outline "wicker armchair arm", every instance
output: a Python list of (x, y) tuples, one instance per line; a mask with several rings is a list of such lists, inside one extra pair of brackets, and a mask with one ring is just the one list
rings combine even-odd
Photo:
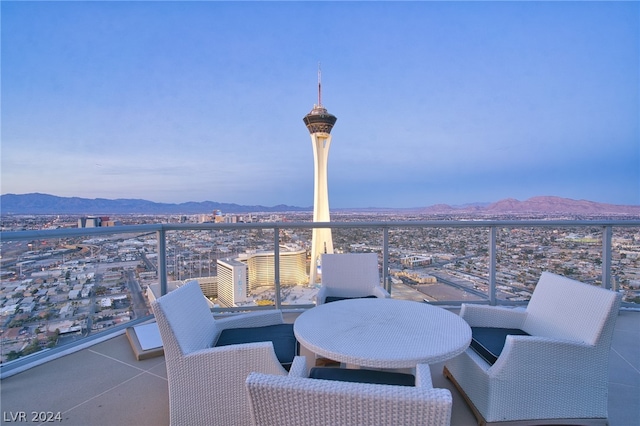
[[(262, 371), (261, 366), (268, 366), (269, 371), (274, 370), (273, 374), (287, 374), (286, 370), (282, 367), (275, 354), (272, 342), (267, 341), (207, 348), (193, 352), (184, 356), (178, 362), (183, 364), (186, 368), (204, 368), (209, 371), (212, 370), (220, 373), (225, 371), (229, 368), (236, 368), (239, 366), (244, 366), (252, 371)], [(278, 366), (275, 371), (271, 366)], [(252, 365), (256, 367), (251, 369)]]
[(575, 371), (576, 376), (584, 377), (591, 374), (593, 366), (584, 364), (578, 360), (585, 359), (585, 352), (596, 351), (595, 347), (581, 342), (554, 339), (536, 336), (508, 335), (504, 347), (496, 362), (487, 371), (488, 375), (495, 378), (504, 377), (519, 377), (519, 381), (533, 380), (538, 381), (556, 377), (560, 375), (566, 376), (567, 372)]
[(526, 311), (509, 308), (498, 307), (483, 305), (463, 304), (459, 315), (472, 327), (488, 327), (511, 328), (515, 328), (519, 329), (523, 326), (526, 315)]

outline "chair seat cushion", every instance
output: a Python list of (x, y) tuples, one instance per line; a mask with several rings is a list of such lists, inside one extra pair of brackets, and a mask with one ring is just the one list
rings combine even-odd
[(502, 351), (503, 347), (504, 347), (507, 335), (524, 335), (528, 336), (529, 334), (520, 329), (504, 328), (480, 327), (471, 327), (472, 333), (472, 339), (470, 347), (488, 363), (493, 366)]
[(324, 303), (328, 303), (343, 300), (353, 299), (362, 298), (376, 298), (376, 296), (374, 295), (368, 295), (370, 296), (350, 297), (345, 297), (329, 296), (325, 297), (325, 299)]
[(222, 346), (247, 343), (272, 341), (276, 355), (279, 361), (283, 366), (290, 365), (297, 353), (297, 342), (293, 330), (293, 324), (287, 323), (267, 326), (243, 328), (231, 328), (223, 330), (220, 334), (214, 346)]
[(323, 367), (315, 367), (310, 370), (309, 378), (353, 382), (393, 385), (406, 386), (415, 386), (415, 376), (410, 374), (363, 369), (354, 369)]

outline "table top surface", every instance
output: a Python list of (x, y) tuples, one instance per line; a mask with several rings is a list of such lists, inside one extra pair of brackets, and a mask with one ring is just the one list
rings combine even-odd
[(469, 346), (471, 339), (471, 330), (468, 324), (457, 315), (442, 308), (424, 303), (386, 298), (352, 299), (323, 304), (302, 313), (294, 322), (294, 333), (299, 342), (314, 353), (333, 360), (370, 368), (412, 368), (421, 363), (436, 363), (452, 358), (461, 353)]

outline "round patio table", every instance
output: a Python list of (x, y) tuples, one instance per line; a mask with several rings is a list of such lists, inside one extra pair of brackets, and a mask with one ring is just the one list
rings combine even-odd
[(471, 339), (471, 328), (462, 318), (442, 308), (424, 303), (386, 298), (368, 298), (344, 300), (320, 305), (302, 313), (294, 322), (294, 333), (299, 342), (309, 350), (326, 358), (352, 365), (371, 368), (392, 369), (413, 368), (420, 363), (432, 364), (452, 358), (461, 353), (469, 346)]

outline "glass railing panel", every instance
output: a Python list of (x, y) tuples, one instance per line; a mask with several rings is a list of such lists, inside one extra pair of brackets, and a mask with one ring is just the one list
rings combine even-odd
[(254, 237), (260, 244), (244, 252), (239, 260), (247, 265), (248, 283), (248, 301), (262, 308), (269, 307), (274, 308), (278, 306), (285, 309), (293, 309), (314, 306), (317, 287), (309, 284), (310, 263), (309, 259), (312, 229), (290, 228), (279, 228), (259, 230)]
[[(276, 237), (274, 229), (276, 225), (271, 214), (253, 214), (251, 224), (273, 224), (274, 228), (264, 227), (259, 228), (241, 227), (201, 231), (170, 231), (166, 233), (166, 254), (167, 286), (169, 291), (190, 280), (198, 280), (214, 311), (266, 309), (275, 309), (277, 302), (282, 308), (311, 307), (315, 302), (316, 286), (309, 286), (309, 265), (308, 254), (311, 243), (312, 230), (307, 228), (297, 229), (286, 228), (278, 230), (278, 258), (279, 276), (276, 277), (275, 245)], [(280, 289), (276, 298), (276, 287)]]
[(521, 302), (528, 301), (542, 272), (547, 271), (588, 283), (601, 283), (602, 234), (599, 228), (526, 227), (499, 227), (497, 234), (496, 296), (498, 301)]
[(417, 227), (391, 228), (389, 232), (389, 272), (392, 283), (392, 297), (441, 303), (484, 302), (488, 301), (488, 228)]
[(21, 241), (1, 241), (2, 260), (0, 292), (3, 301), (0, 319), (0, 329), (2, 337), (2, 363), (48, 349), (80, 341), (107, 330), (150, 315), (147, 287), (149, 283), (157, 280), (157, 273), (153, 264), (153, 254), (157, 242), (152, 236), (135, 233), (119, 233), (107, 235), (85, 235), (54, 238), (37, 238)]
[[(599, 286), (603, 286), (603, 239), (604, 227), (599, 226), (565, 227), (529, 227), (524, 226), (515, 228), (500, 228), (498, 232), (497, 250), (498, 260), (496, 268), (498, 301), (528, 301), (542, 272), (548, 271), (586, 283)], [(638, 303), (638, 290), (640, 286), (640, 246), (635, 244), (639, 232), (637, 228), (615, 227), (611, 255), (611, 289), (623, 292), (623, 303)]]

